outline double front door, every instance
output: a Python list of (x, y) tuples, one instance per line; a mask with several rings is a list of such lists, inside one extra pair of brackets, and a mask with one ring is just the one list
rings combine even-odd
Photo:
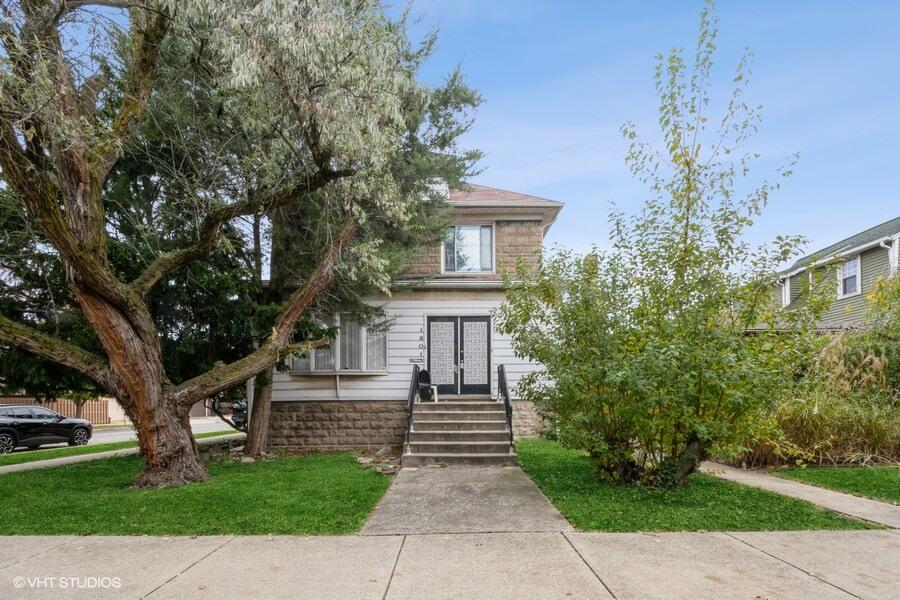
[(433, 385), (437, 385), (439, 394), (490, 394), (490, 317), (485, 316), (469, 317), (442, 317), (428, 317), (427, 329), (428, 367)]

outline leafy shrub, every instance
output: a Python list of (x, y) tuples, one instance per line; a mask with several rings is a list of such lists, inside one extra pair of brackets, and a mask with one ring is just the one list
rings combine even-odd
[[(640, 482), (665, 488), (680, 484), (713, 449), (732, 447), (744, 437), (745, 421), (793, 385), (795, 357), (803, 353), (808, 342), (802, 327), (786, 333), (770, 328), (748, 336), (745, 324), (776, 316), (769, 296), (752, 293), (757, 284), (738, 279), (726, 264), (711, 270), (709, 258), (697, 258), (697, 265), (703, 264), (704, 279), (686, 287), (652, 277), (653, 271), (638, 282), (624, 252), (596, 253), (583, 257), (563, 251), (545, 259), (538, 273), (529, 273), (523, 264), (515, 283), (507, 283), (507, 302), (498, 310), (498, 329), (512, 335), (515, 352), (541, 364), (543, 369), (521, 379), (519, 395), (533, 402), (550, 424), (554, 439), (587, 452), (599, 478), (620, 483)], [(675, 251), (677, 244), (663, 235), (647, 244), (656, 252)], [(739, 304), (746, 313), (737, 319), (725, 309)], [(682, 294), (698, 299), (691, 305)], [(625, 287), (620, 281), (634, 281)]]
[(891, 463), (900, 461), (900, 276), (881, 280), (868, 296), (871, 307), (867, 329), (843, 333), (823, 339), (821, 347), (807, 372), (781, 399), (772, 411), (759, 414), (746, 435), (746, 448), (739, 458), (744, 464), (767, 465), (788, 462), (838, 465)]
[[(558, 426), (559, 441), (586, 451), (599, 477), (616, 482), (641, 482), (662, 487), (680, 485), (713, 448), (733, 448), (741, 439), (748, 419), (773, 402), (793, 380), (798, 357), (805, 356), (808, 342), (804, 333), (817, 304), (783, 314), (775, 307), (776, 266), (798, 253), (801, 238), (780, 236), (771, 247), (750, 248), (743, 236), (778, 184), (736, 182), (751, 171), (756, 156), (742, 149), (759, 124), (759, 111), (742, 101), (747, 72), (746, 59), (739, 64), (732, 95), (723, 118), (710, 119), (703, 113), (711, 105), (708, 92), (717, 27), (709, 6), (703, 10), (693, 72), (689, 72), (680, 51), (659, 58), (656, 77), (664, 149), (658, 151), (640, 140), (632, 124), (622, 128), (629, 145), (627, 161), (633, 174), (649, 186), (652, 195), (639, 214), (628, 218), (615, 213), (611, 216), (611, 249), (578, 256), (565, 251), (546, 258), (535, 274), (522, 263), (514, 279), (507, 279), (507, 301), (497, 312), (499, 331), (512, 335), (514, 352), (541, 364), (544, 369), (522, 379), (518, 392)], [(707, 123), (720, 123), (718, 130), (707, 131)]]

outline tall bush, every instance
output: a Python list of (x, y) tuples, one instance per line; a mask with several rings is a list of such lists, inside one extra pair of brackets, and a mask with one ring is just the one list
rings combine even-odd
[(658, 58), (656, 77), (663, 148), (660, 152), (638, 138), (634, 125), (626, 124), (622, 131), (631, 144), (626, 159), (634, 175), (649, 186), (652, 196), (637, 215), (611, 214), (611, 249), (596, 249), (582, 258), (566, 251), (546, 258), (537, 274), (522, 268), (507, 284), (508, 300), (498, 311), (499, 330), (512, 335), (515, 353), (542, 363), (544, 369), (522, 380), (519, 392), (559, 425), (561, 439), (588, 452), (600, 477), (620, 482), (642, 481), (665, 486), (681, 484), (715, 446), (730, 447), (739, 442), (746, 420), (792, 384), (798, 357), (808, 353), (810, 342), (805, 332), (816, 310), (817, 302), (783, 315), (775, 305), (776, 267), (799, 252), (801, 238), (779, 236), (770, 247), (751, 248), (742, 237), (779, 183), (747, 180), (756, 157), (742, 149), (759, 124), (759, 110), (744, 101), (749, 57), (741, 59), (734, 80), (735, 86), (716, 130), (708, 130), (709, 92), (717, 25), (709, 7), (703, 10), (693, 67), (689, 71), (679, 50)]
[(747, 431), (747, 440), (739, 459), (745, 464), (764, 465), (795, 463), (858, 465), (893, 463), (900, 461), (900, 277), (880, 279), (868, 296), (870, 305), (869, 318), (865, 328), (821, 337), (820, 347), (808, 368), (780, 398), (774, 409), (761, 412)]

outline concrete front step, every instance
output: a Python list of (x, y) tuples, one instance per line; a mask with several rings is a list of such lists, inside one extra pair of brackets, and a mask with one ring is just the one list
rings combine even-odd
[(484, 402), (480, 401), (460, 402), (442, 402), (435, 403), (419, 403), (414, 406), (414, 411), (418, 413), (456, 411), (491, 411), (504, 410), (503, 404), (491, 401)]
[(427, 466), (432, 465), (463, 466), (517, 466), (517, 456), (513, 453), (495, 453), (453, 454), (436, 453), (414, 454), (406, 453), (401, 456), (401, 465), (405, 467)]
[(460, 431), (506, 430), (506, 419), (494, 420), (427, 420), (427, 417), (422, 419), (414, 418), (414, 423), (413, 428), (414, 432)]
[(494, 400), (490, 395), (486, 394), (453, 395), (445, 394), (441, 394), (439, 397), (439, 403), (452, 402), (485, 402)]
[(495, 454), (508, 453), (510, 450), (510, 445), (508, 440), (500, 442), (492, 441), (456, 441), (446, 442), (442, 441), (434, 442), (412, 442), (409, 444), (412, 454), (478, 454)]
[(478, 411), (446, 410), (431, 410), (424, 413), (414, 409), (414, 422), (418, 419), (430, 421), (448, 420), (453, 421), (462, 421), (477, 420), (486, 421), (501, 421), (505, 423), (506, 419), (505, 411), (501, 410), (482, 410)]
[(474, 431), (463, 428), (459, 430), (449, 430), (427, 431), (414, 430), (410, 435), (410, 442), (449, 442), (472, 441), (509, 442), (509, 432), (502, 428), (494, 430), (478, 430)]

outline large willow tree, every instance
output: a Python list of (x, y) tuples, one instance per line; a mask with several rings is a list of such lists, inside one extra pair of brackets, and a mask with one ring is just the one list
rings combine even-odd
[[(374, 220), (402, 227), (408, 223), (417, 192), (397, 186), (390, 166), (405, 133), (404, 103), (427, 94), (414, 80), (421, 55), (406, 40), (403, 24), (389, 21), (378, 2), (346, 0), (260, 2), (201, 0), (25, 0), (3, 4), (0, 26), (0, 165), (4, 189), (16, 198), (28, 228), (61, 257), (71, 294), (103, 351), (94, 352), (46, 332), (40, 315), (0, 315), (0, 343), (16, 346), (79, 371), (118, 399), (137, 428), (145, 469), (136, 483), (143, 486), (171, 485), (206, 479), (187, 424), (190, 405), (257, 375), (298, 346), (293, 334), (297, 320), (331, 285), (342, 257), (351, 249), (355, 276), (381, 282), (379, 259), (370, 259), (377, 243), (353, 244), (358, 230)], [(256, 351), (175, 385), (166, 373), (157, 326), (148, 299), (156, 285), (194, 262), (207, 260), (235, 219), (271, 212), (305, 197), (320, 203), (316, 213), (327, 230), (316, 266), (289, 297)], [(151, 236), (150, 258), (132, 276), (115, 267), (108, 252), (117, 227), (106, 202), (117, 165), (125, 152), (141, 151), (137, 139), (146, 126), (157, 126), (181, 152), (156, 157), (166, 178), (148, 178), (145, 186), (166, 186), (149, 216), (188, 228), (190, 235)], [(197, 137), (196, 115), (213, 116), (222, 129), (217, 135)], [(164, 106), (174, 93), (183, 101), (180, 115), (153, 114), (148, 107), (157, 101)], [(166, 51), (189, 57), (182, 70), (159, 69), (160, 55)]]

